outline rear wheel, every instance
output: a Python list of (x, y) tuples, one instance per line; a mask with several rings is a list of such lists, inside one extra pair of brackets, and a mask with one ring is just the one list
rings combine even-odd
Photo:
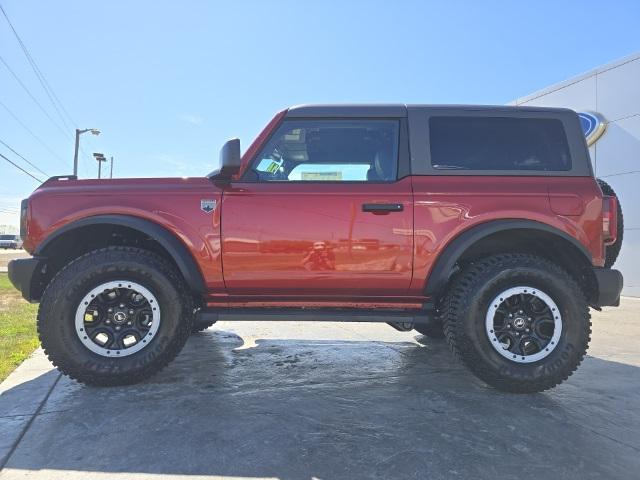
[(126, 247), (110, 247), (90, 252), (70, 263), (55, 276), (44, 292), (38, 314), (38, 329), (42, 345), (50, 360), (62, 372), (83, 383), (95, 385), (119, 385), (136, 383), (156, 373), (170, 362), (184, 346), (192, 327), (193, 306), (182, 279), (170, 263), (155, 254), (141, 249)]
[(443, 301), (443, 314), (445, 333), (452, 350), (476, 376), (498, 389), (513, 392), (539, 392), (559, 384), (573, 373), (584, 357), (590, 338), (590, 316), (584, 295), (576, 282), (567, 272), (544, 258), (526, 254), (503, 254), (485, 257), (466, 267), (454, 282)]

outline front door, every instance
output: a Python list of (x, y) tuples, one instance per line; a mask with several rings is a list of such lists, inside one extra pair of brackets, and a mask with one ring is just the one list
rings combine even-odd
[(228, 293), (240, 295), (369, 296), (390, 296), (407, 294), (412, 278), (413, 224), (413, 204), (410, 178), (398, 179), (398, 159), (401, 148), (400, 119), (348, 119), (342, 120), (297, 119), (285, 120), (253, 161), (241, 182), (235, 182), (224, 190), (221, 210), (223, 272)]

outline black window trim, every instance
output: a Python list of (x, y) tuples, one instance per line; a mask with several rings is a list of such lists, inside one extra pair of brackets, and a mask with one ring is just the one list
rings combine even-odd
[[(406, 117), (381, 117), (377, 116), (367, 117), (301, 117), (295, 116), (289, 117), (285, 116), (282, 120), (273, 130), (263, 144), (261, 149), (248, 161), (246, 170), (237, 183), (274, 184), (282, 185), (285, 184), (311, 184), (315, 185), (348, 184), (364, 185), (369, 184), (393, 184), (411, 175), (411, 163), (409, 145), (408, 122)], [(256, 178), (250, 178), (256, 176), (252, 168), (256, 160), (262, 152), (263, 147), (268, 144), (287, 120), (298, 122), (303, 121), (399, 121), (398, 136), (398, 154), (396, 176), (396, 180), (385, 181), (351, 180), (347, 181), (339, 180), (320, 180), (316, 181), (304, 180), (294, 180), (271, 182), (260, 181)]]
[[(567, 109), (521, 109), (513, 107), (480, 108), (476, 109), (468, 107), (435, 107), (409, 106), (408, 113), (410, 132), (411, 168), (413, 175), (422, 176), (569, 176), (593, 176), (593, 171), (586, 142), (576, 113)], [(473, 170), (439, 169), (432, 166), (431, 159), (429, 120), (433, 117), (444, 117), (444, 116), (467, 117), (491, 117), (556, 119), (562, 122), (569, 147), (572, 163), (572, 169), (564, 171), (524, 170)]]

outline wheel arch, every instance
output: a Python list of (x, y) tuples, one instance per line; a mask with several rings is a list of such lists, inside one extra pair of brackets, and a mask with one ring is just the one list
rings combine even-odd
[[(462, 232), (446, 245), (428, 276), (424, 294), (436, 298), (440, 296), (450, 280), (460, 269), (460, 264), (486, 254), (505, 252), (534, 253), (559, 263), (568, 270), (580, 282), (589, 300), (598, 290), (592, 270), (592, 256), (583, 244), (573, 237), (553, 226), (533, 220), (509, 219), (502, 219), (479, 224)], [(549, 240), (555, 248), (549, 248)]]
[(99, 215), (86, 217), (69, 223), (57, 229), (40, 243), (34, 252), (34, 257), (43, 257), (49, 259), (55, 248), (65, 240), (79, 234), (86, 234), (88, 229), (103, 228), (115, 228), (126, 229), (148, 238), (155, 242), (173, 262), (182, 275), (189, 288), (196, 293), (204, 293), (206, 288), (203, 276), (195, 260), (189, 250), (180, 239), (166, 228), (153, 221), (131, 215), (113, 214)]

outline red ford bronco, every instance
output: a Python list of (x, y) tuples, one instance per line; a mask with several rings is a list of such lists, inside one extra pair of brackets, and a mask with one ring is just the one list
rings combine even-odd
[(587, 351), (591, 329), (589, 307), (618, 306), (623, 275), (610, 268), (621, 245), (618, 236), (619, 207), (615, 195), (605, 195), (594, 175), (578, 117), (572, 110), (543, 108), (399, 105), (295, 106), (277, 114), (242, 157), (238, 139), (230, 140), (221, 150), (220, 169), (203, 178), (80, 180), (72, 176), (50, 178), (21, 204), (21, 230), (24, 246), (34, 257), (10, 262), (9, 277), (27, 300), (40, 303), (38, 329), (44, 351), (62, 372), (83, 383), (99, 385), (129, 384), (143, 380), (167, 365), (180, 351), (191, 332), (206, 328), (218, 320), (312, 320), (386, 322), (400, 330), (414, 329), (429, 337), (445, 337), (456, 356), (478, 377), (496, 388), (516, 392), (542, 391), (563, 382), (577, 367)]

